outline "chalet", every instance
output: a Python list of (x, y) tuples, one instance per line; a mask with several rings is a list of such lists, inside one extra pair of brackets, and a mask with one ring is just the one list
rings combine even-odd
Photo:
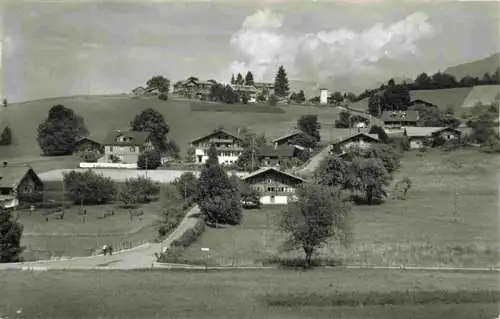
[(116, 130), (111, 132), (107, 135), (102, 143), (104, 150), (104, 156), (98, 161), (100, 162), (133, 164), (137, 163), (138, 158), (140, 153), (146, 150), (151, 150), (154, 148), (150, 138), (150, 133), (148, 132), (120, 130)]
[(251, 103), (256, 103), (258, 94), (261, 93), (259, 89), (252, 85), (239, 85), (235, 84), (231, 85), (231, 87), (239, 96), (246, 95), (248, 96), (248, 102)]
[(305, 133), (298, 130), (295, 130), (291, 132), (284, 135), (273, 140), (272, 139), (272, 143), (276, 146), (275, 147), (283, 145), (292, 145), (293, 140), (298, 136)]
[(93, 139), (89, 137), (83, 137), (78, 139), (77, 138), (76, 144), (75, 142), (73, 153), (75, 154), (82, 153), (88, 151), (93, 151), (97, 152), (101, 154), (104, 154), (104, 150), (102, 145), (94, 139)]
[(253, 172), (241, 179), (250, 185), (254, 189), (260, 193), (260, 202), (263, 204), (286, 204), (297, 199), (295, 195), (297, 187), (306, 182), (301, 178), (274, 168), (266, 167)]
[(274, 84), (272, 83), (268, 83), (256, 82), (255, 84), (254, 82), (254, 86), (260, 93), (267, 94), (272, 94), (274, 89)]
[(146, 91), (146, 89), (144, 87), (140, 86), (132, 90), (132, 95), (135, 96), (141, 96), (145, 95)]
[(460, 137), (462, 133), (460, 130), (449, 127), (409, 127), (405, 129), (406, 133), (410, 142), (410, 148), (415, 149), (421, 148), (427, 143), (431, 143), (436, 137), (440, 137), (447, 141)]
[(201, 81), (195, 77), (191, 77), (186, 80), (175, 83), (173, 89), (173, 94), (179, 96), (191, 99), (197, 99), (208, 98), (210, 95), (211, 89), (217, 82), (213, 80)]
[(204, 136), (195, 139), (191, 142), (191, 146), (194, 150), (194, 162), (198, 164), (204, 164), (208, 158), (208, 151), (211, 145), (214, 144), (217, 150), (219, 163), (223, 165), (234, 164), (242, 153), (243, 149), (242, 144), (243, 140), (237, 136), (223, 129), (217, 129), (212, 132)]
[(14, 208), (24, 201), (31, 202), (42, 200), (43, 196), (43, 183), (36, 173), (35, 173), (30, 166), (23, 164), (11, 164), (5, 161), (0, 165), (0, 207), (5, 208)]
[(419, 119), (419, 115), (417, 111), (408, 111), (383, 111), (381, 118), (384, 124), (384, 129), (388, 131), (401, 129), (407, 127), (416, 127)]
[(279, 167), (284, 165), (285, 166), (291, 163), (295, 157), (297, 157), (299, 151), (300, 151), (297, 147), (289, 145), (279, 145), (281, 146), (273, 145), (264, 145), (258, 150), (257, 154), (257, 158), (262, 166), (272, 166)]
[(377, 134), (369, 134), (362, 132), (357, 132), (357, 133), (344, 137), (340, 139), (332, 145), (332, 152), (339, 154), (346, 152), (349, 148), (354, 147), (358, 147), (362, 149), (369, 148), (372, 144), (377, 143), (381, 143), (380, 139), (379, 139)]

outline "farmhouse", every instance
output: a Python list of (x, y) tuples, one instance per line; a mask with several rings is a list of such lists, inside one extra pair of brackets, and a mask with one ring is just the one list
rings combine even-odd
[(410, 148), (415, 149), (421, 148), (427, 143), (433, 144), (431, 143), (438, 137), (442, 138), (445, 142), (453, 139), (460, 138), (462, 132), (460, 130), (454, 129), (450, 127), (409, 127), (405, 129), (407, 135), (410, 142)]
[(260, 202), (263, 204), (286, 204), (292, 201), (296, 200), (295, 191), (296, 193), (296, 188), (305, 182), (302, 178), (286, 173), (275, 168), (267, 167), (258, 170), (242, 178), (242, 180), (249, 184), (254, 189), (260, 193)]
[(208, 158), (208, 151), (211, 145), (214, 144), (218, 153), (218, 159), (220, 164), (231, 164), (235, 163), (243, 151), (242, 144), (243, 140), (237, 136), (228, 132), (228, 131), (221, 129), (217, 129), (212, 132), (204, 136), (194, 139), (191, 143), (191, 147), (194, 148), (194, 162), (198, 164), (204, 164)]
[(292, 145), (293, 139), (300, 135), (304, 133), (298, 130), (294, 130), (294, 131), (272, 140), (272, 142), (276, 148), (277, 147), (283, 145)]
[(23, 164), (10, 164), (4, 161), (0, 167), (0, 207), (5, 208), (12, 208), (17, 207), (21, 202), (28, 201), (26, 202), (41, 200), (43, 197), (43, 183), (36, 173), (32, 170), (30, 166)]
[(97, 152), (103, 154), (104, 152), (102, 145), (94, 139), (93, 139), (89, 137), (83, 137), (79, 139), (78, 139), (75, 144), (73, 153), (78, 154), (78, 153), (82, 153), (88, 151), (92, 151)]
[(258, 150), (257, 154), (257, 158), (262, 166), (277, 166), (275, 167), (285, 166), (292, 163), (293, 159), (298, 155), (299, 150), (297, 147), (289, 145), (279, 145), (281, 146), (273, 145), (264, 145)]
[(97, 161), (101, 162), (134, 164), (137, 163), (138, 159), (140, 153), (146, 150), (152, 150), (153, 146), (151, 141), (149, 132), (132, 131), (122, 130), (117, 130), (109, 133), (105, 138), (102, 144), (104, 148), (104, 156)]
[(260, 92), (261, 91), (254, 86), (252, 85), (240, 85), (234, 84), (230, 86), (232, 87), (232, 88), (238, 95), (242, 96), (244, 94), (248, 96), (248, 102), (251, 103), (256, 103), (257, 99), (257, 96)]
[(173, 89), (173, 94), (187, 98), (192, 99), (197, 99), (208, 98), (210, 94), (211, 89), (217, 82), (213, 80), (203, 81), (193, 77), (191, 77), (186, 80), (175, 83)]
[(347, 151), (352, 147), (358, 147), (362, 149), (369, 148), (372, 144), (381, 142), (377, 134), (369, 134), (362, 132), (358, 132), (354, 134), (343, 138), (332, 144), (332, 152), (339, 154), (345, 153)]
[(419, 119), (419, 115), (417, 111), (413, 111), (407, 110), (409, 111), (383, 111), (381, 118), (384, 124), (384, 129), (388, 131), (395, 130), (407, 127), (416, 127)]

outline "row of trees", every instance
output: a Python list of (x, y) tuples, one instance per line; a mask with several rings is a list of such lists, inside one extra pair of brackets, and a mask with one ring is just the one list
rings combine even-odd
[(255, 84), (252, 72), (250, 71), (248, 71), (245, 76), (244, 79), (241, 73), (238, 73), (236, 77), (232, 74), (230, 83), (233, 85), (246, 85), (250, 86)]

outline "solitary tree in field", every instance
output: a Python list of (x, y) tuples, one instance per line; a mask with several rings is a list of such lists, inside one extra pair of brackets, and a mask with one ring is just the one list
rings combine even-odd
[(282, 64), (279, 68), (277, 73), (275, 77), (274, 86), (274, 94), (279, 97), (287, 97), (289, 94), (289, 84), (286, 72)]
[(21, 247), (21, 239), (23, 231), (23, 225), (18, 222), (13, 217), (10, 211), (0, 208), (0, 263), (18, 262), (21, 261), (21, 255), (25, 247)]
[(348, 244), (351, 238), (350, 223), (350, 205), (344, 199), (339, 190), (329, 187), (313, 184), (301, 187), (297, 191), (298, 201), (290, 203), (283, 212), (279, 225), (280, 230), (289, 234), (287, 246), (297, 248), (302, 248), (305, 254), (305, 267), (311, 267), (314, 250), (327, 242), (331, 238), (339, 239), (342, 244)]
[(368, 205), (372, 204), (374, 199), (383, 199), (386, 195), (385, 187), (389, 186), (390, 177), (381, 160), (376, 158), (364, 158), (356, 157), (352, 163), (352, 168), (355, 175), (353, 186), (353, 190), (363, 194), (364, 199)]
[(254, 80), (253, 75), (251, 71), (248, 71), (246, 74), (244, 82), (245, 82), (245, 85), (254, 85)]
[(39, 125), (37, 139), (38, 143), (44, 154), (48, 156), (67, 155), (72, 153), (77, 138), (88, 135), (88, 131), (85, 126), (83, 118), (75, 114), (74, 111), (61, 105), (54, 105), (49, 111), (47, 119)]
[(149, 108), (144, 110), (133, 119), (130, 123), (133, 131), (145, 131), (151, 133), (151, 139), (154, 146), (161, 152), (166, 151), (167, 147), (167, 142), (166, 138), (169, 131), (169, 125), (165, 121), (163, 115), (153, 108)]
[(242, 217), (242, 209), (238, 190), (230, 181), (226, 171), (219, 165), (217, 151), (213, 143), (208, 152), (208, 158), (204, 167), (201, 172), (198, 182), (195, 197), (195, 201), (199, 206), (201, 211), (206, 217), (208, 222), (224, 224), (239, 224)]
[(165, 93), (166, 95), (169, 91), (170, 85), (170, 80), (163, 76), (159, 75), (157, 75), (148, 80), (146, 84), (148, 88), (153, 89), (158, 89), (160, 93)]
[(11, 145), (12, 143), (12, 133), (11, 129), (8, 126), (4, 128), (4, 129), (0, 135), (0, 145)]

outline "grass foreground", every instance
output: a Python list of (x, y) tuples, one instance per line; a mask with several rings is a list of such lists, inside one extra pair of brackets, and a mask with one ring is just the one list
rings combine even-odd
[[(310, 271), (256, 270), (220, 271), (60, 271), (36, 272), (5, 271), (0, 277), (0, 316), (11, 318), (225, 318), (382, 318), (386, 319), (429, 318), (497, 318), (500, 293), (498, 286), (499, 273), (423, 272), (419, 271), (379, 270), (314, 269)], [(22, 313), (16, 316), (18, 309)]]

